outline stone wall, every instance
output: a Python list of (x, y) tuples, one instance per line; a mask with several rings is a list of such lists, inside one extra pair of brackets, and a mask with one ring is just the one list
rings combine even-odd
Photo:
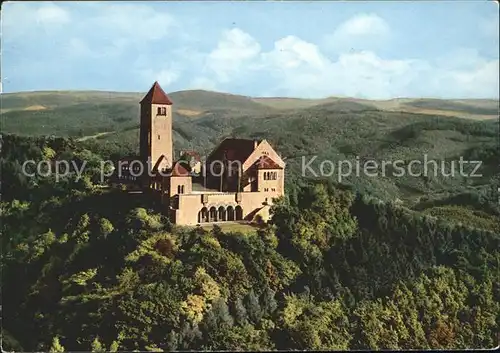
[[(271, 204), (273, 199), (282, 195), (277, 192), (242, 192), (238, 193), (214, 193), (186, 194), (178, 195), (178, 208), (174, 212), (174, 223), (182, 225), (195, 225), (199, 223), (206, 223), (206, 221), (218, 221), (251, 220), (258, 211), (267, 204)], [(215, 209), (216, 214), (213, 213)]]

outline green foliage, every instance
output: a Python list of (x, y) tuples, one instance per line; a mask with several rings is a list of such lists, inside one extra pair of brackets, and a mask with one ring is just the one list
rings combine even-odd
[(63, 352), (65, 351), (64, 347), (60, 344), (59, 339), (57, 336), (53, 338), (51, 347), (50, 348), (49, 352), (52, 353), (58, 353)]
[(292, 295), (285, 297), (285, 305), (282, 313), (283, 321), (283, 326), (289, 339), (293, 342), (291, 346), (301, 349), (324, 350), (348, 350), (351, 339), (351, 335), (349, 325), (349, 320), (345, 309), (340, 301), (319, 302), (313, 302), (307, 298)]
[(99, 337), (95, 337), (94, 341), (92, 341), (91, 350), (91, 352), (105, 352), (106, 350), (101, 343), (98, 338)]
[[(2, 305), (4, 347), (15, 350), (63, 352), (65, 348), (72, 351), (103, 351), (248, 350), (337, 350), (489, 348), (497, 344), (500, 291), (498, 283), (500, 232), (494, 221), (498, 211), (496, 203), (498, 180), (492, 177), (492, 186), (421, 200), (410, 209), (397, 202), (384, 202), (330, 182), (293, 179), (286, 196), (272, 205), (272, 223), (252, 233), (226, 232), (215, 226), (211, 231), (173, 226), (144, 199), (116, 190), (101, 190), (93, 178), (95, 171), (85, 175), (85, 181), (76, 181), (75, 174), (58, 183), (50, 179), (23, 179), (16, 171), (17, 158), (58, 159), (66, 154), (81, 162), (88, 158), (95, 167), (101, 158), (95, 152), (72, 145), (71, 140), (52, 138), (26, 140), (11, 135), (1, 160), (14, 189), (0, 204), (2, 215)], [(379, 113), (371, 111), (380, 123), (388, 122)], [(481, 128), (469, 135), (487, 137)], [(211, 125), (216, 120), (200, 119), (199, 124)], [(439, 122), (427, 129), (448, 128)], [(313, 126), (303, 127), (308, 133), (317, 132)], [(345, 124), (341, 115), (338, 124)]]

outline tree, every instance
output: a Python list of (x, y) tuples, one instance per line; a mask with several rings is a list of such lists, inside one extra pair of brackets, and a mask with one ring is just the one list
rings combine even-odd
[(109, 350), (109, 352), (117, 352), (119, 348), (119, 344), (115, 339), (111, 344)]
[(260, 297), (263, 314), (269, 317), (270, 316), (275, 312), (278, 306), (277, 302), (275, 298), (275, 291), (274, 291), (268, 286), (266, 286)]
[(57, 336), (53, 338), (52, 344), (49, 350), (50, 353), (58, 353), (63, 352), (65, 351), (64, 347), (60, 344), (59, 339)]
[(262, 310), (260, 306), (258, 298), (252, 288), (247, 295), (246, 298), (245, 305), (249, 317), (254, 324), (258, 324), (262, 318)]
[(213, 303), (212, 306), (212, 310), (215, 316), (216, 321), (219, 326), (229, 327), (233, 325), (234, 324), (234, 320), (230, 314), (229, 309), (225, 301), (221, 298), (217, 298)]
[(109, 220), (105, 218), (101, 218), (99, 221), (99, 232), (101, 237), (106, 238), (114, 229), (113, 225)]
[(179, 335), (173, 330), (168, 333), (170, 334), (167, 335), (166, 344), (166, 350), (171, 352), (177, 350), (179, 345)]
[(91, 345), (91, 352), (103, 352), (107, 351), (105, 349), (99, 340), (100, 339), (96, 336), (93, 341)]
[(233, 305), (233, 310), (236, 323), (240, 326), (245, 326), (248, 322), (248, 315), (242, 300), (240, 297), (237, 297), (234, 302)]

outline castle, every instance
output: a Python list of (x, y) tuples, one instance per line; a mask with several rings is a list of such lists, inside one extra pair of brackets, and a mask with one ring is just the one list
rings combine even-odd
[(258, 140), (226, 138), (212, 151), (204, 161), (193, 151), (184, 152), (178, 159), (174, 160), (172, 132), (172, 102), (156, 81), (140, 103), (140, 155), (136, 157), (128, 157), (119, 161), (114, 183), (132, 183), (159, 200), (164, 213), (168, 215), (173, 223), (183, 225), (194, 225), (215, 222), (238, 221), (267, 221), (269, 217), (269, 208), (273, 199), (284, 195), (284, 181), (285, 163), (266, 140)]

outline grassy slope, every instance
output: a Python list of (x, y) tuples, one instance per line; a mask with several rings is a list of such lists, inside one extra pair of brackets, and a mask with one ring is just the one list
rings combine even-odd
[(401, 98), (386, 100), (369, 100), (352, 98), (348, 98), (328, 97), (330, 98), (318, 99), (282, 98), (254, 98), (254, 101), (277, 109), (302, 109), (320, 105), (341, 103), (345, 105), (352, 104), (355, 106), (360, 104), (382, 110), (407, 112), (423, 114), (452, 116), (479, 120), (492, 119), (497, 118), (499, 110), (498, 105), (498, 100), (488, 99), (470, 99), (454, 100), (432, 99), (419, 99)]

